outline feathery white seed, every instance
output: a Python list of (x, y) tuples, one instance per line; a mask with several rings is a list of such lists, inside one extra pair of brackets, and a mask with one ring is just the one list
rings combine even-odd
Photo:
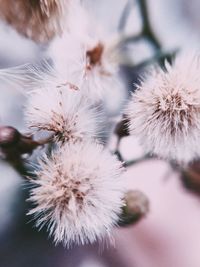
[(54, 84), (54, 83), (45, 84), (44, 87), (32, 90), (28, 96), (28, 101), (26, 105), (26, 110), (25, 114), (27, 123), (29, 127), (36, 131), (43, 130), (51, 131), (55, 133), (55, 137), (57, 141), (70, 141), (74, 142), (89, 138), (94, 138), (98, 135), (97, 118), (97, 113), (95, 109), (91, 107), (87, 100), (81, 96), (78, 88), (74, 85), (67, 82), (63, 83), (58, 83)]
[(40, 163), (41, 170), (37, 171), (38, 178), (32, 182), (37, 186), (31, 190), (31, 195), (29, 200), (35, 203), (36, 207), (31, 210), (28, 214), (34, 214), (37, 220), (37, 227), (48, 226), (49, 232), (54, 238), (55, 243), (61, 242), (65, 245), (93, 243), (97, 240), (101, 240), (105, 237), (109, 237), (112, 228), (118, 221), (118, 217), (121, 212), (121, 208), (123, 204), (124, 187), (122, 178), (123, 170), (121, 163), (100, 145), (95, 143), (86, 143), (68, 144), (62, 147), (52, 155), (52, 159), (44, 158)]
[(200, 137), (200, 59), (199, 55), (187, 55), (183, 54), (178, 56), (172, 66), (166, 63), (166, 70), (158, 69), (153, 69), (141, 82), (136, 91), (133, 95), (127, 110), (127, 115), (130, 121), (129, 127), (130, 133), (138, 137), (147, 153), (153, 153), (163, 158), (175, 160), (186, 163), (200, 156), (200, 145), (199, 141)]

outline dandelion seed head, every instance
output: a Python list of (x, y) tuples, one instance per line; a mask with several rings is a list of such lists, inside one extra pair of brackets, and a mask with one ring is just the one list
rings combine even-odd
[(75, 142), (90, 138), (95, 138), (98, 134), (97, 117), (97, 113), (95, 108), (90, 105), (86, 99), (81, 97), (79, 90), (76, 86), (67, 82), (63, 82), (56, 85), (53, 83), (37, 89), (33, 90), (28, 96), (28, 101), (27, 101), (25, 114), (27, 123), (29, 127), (36, 131), (43, 130), (54, 132), (56, 140), (64, 142), (69, 141)]
[(136, 91), (133, 95), (128, 107), (127, 115), (130, 121), (129, 126), (130, 133), (138, 137), (147, 153), (153, 153), (163, 158), (175, 160), (182, 162), (187, 162), (192, 160), (200, 155), (199, 136), (200, 138), (200, 78), (199, 74), (200, 68), (200, 58), (195, 55), (191, 56), (179, 55), (172, 66), (167, 63), (165, 64), (166, 71), (158, 68), (152, 70), (141, 82)]
[(53, 236), (56, 243), (61, 242), (68, 246), (74, 243), (79, 244), (93, 243), (97, 240), (101, 240), (105, 237), (110, 235), (110, 231), (118, 221), (118, 217), (121, 212), (121, 208), (123, 204), (123, 200), (124, 188), (122, 176), (123, 170), (120, 162), (100, 145), (89, 143), (78, 143), (74, 144), (67, 144), (54, 153), (51, 159), (44, 158), (41, 162), (41, 170), (37, 171), (38, 179), (33, 181), (37, 186), (31, 192), (30, 201), (35, 203), (36, 207), (31, 210), (29, 214), (35, 214), (37, 221), (37, 226), (41, 227), (47, 223), (49, 232)]

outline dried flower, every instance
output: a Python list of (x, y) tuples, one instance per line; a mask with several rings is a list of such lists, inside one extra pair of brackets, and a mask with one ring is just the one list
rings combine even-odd
[(45, 157), (40, 163), (42, 168), (37, 173), (38, 178), (32, 182), (38, 186), (31, 190), (31, 195), (30, 200), (36, 204), (36, 207), (31, 210), (28, 214), (34, 214), (37, 219), (37, 226), (43, 227), (44, 225), (48, 225), (48, 228), (56, 243), (62, 242), (69, 247), (72, 243), (81, 244), (92, 243), (97, 240), (101, 240), (104, 236), (109, 236), (112, 228), (117, 222), (123, 203), (123, 191), (122, 166), (120, 162), (100, 145), (93, 143), (81, 143), (71, 144), (71, 143), (61, 147), (58, 151), (53, 154), (51, 160)]
[(53, 38), (56, 35), (62, 33), (62, 27), (64, 22), (64, 16), (66, 13), (66, 5), (69, 0), (22, 0), (18, 1), (14, 0), (10, 0), (4, 1), (5, 0), (0, 0), (0, 15), (6, 22), (14, 27), (19, 32), (27, 37), (32, 39), (38, 42), (46, 42)]
[(64, 142), (67, 141), (71, 141), (73, 142), (80, 141), (86, 138), (92, 138), (96, 137), (98, 133), (96, 119), (96, 113), (95, 108), (91, 108), (91, 107), (87, 100), (82, 98), (76, 86), (70, 83), (66, 82), (61, 84), (57, 83), (57, 86), (52, 80), (52, 84), (51, 82), (44, 84), (44, 87), (34, 90), (29, 94), (28, 101), (26, 108), (26, 120), (29, 127), (35, 129), (36, 131), (41, 130), (45, 130), (54, 132), (56, 140)]
[(200, 58), (195, 55), (190, 56), (180, 55), (171, 66), (166, 62), (166, 70), (158, 69), (154, 69), (138, 86), (138, 90), (133, 94), (131, 102), (129, 104), (127, 114), (130, 121), (129, 125), (130, 133), (138, 137), (147, 153), (153, 153), (161, 157), (168, 159), (172, 159), (183, 162), (187, 162), (194, 159), (200, 155), (200, 147), (199, 143), (200, 133), (200, 78), (199, 74), (200, 68)]

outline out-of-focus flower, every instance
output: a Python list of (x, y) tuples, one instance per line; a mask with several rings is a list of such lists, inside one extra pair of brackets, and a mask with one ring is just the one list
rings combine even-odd
[(7, 23), (11, 25), (19, 32), (29, 38), (37, 42), (46, 42), (53, 38), (54, 36), (62, 33), (62, 29), (64, 24), (65, 16), (66, 15), (69, 3), (70, 0), (22, 0), (18, 1), (12, 0), (3, 1), (5, 0), (0, 0), (0, 17), (4, 19)]
[(52, 58), (54, 66), (54, 70), (55, 68), (59, 74), (68, 79), (69, 82), (72, 83), (81, 88), (82, 83), (85, 76), (86, 54), (84, 47), (82, 47), (81, 42), (77, 37), (67, 32), (65, 32), (62, 37), (57, 37), (50, 45), (48, 52), (48, 56)]
[(57, 38), (51, 45), (49, 51), (49, 55), (52, 59), (56, 68), (63, 74), (70, 71), (71, 77), (81, 84), (82, 93), (92, 100), (94, 103), (107, 97), (108, 91), (112, 90), (118, 92), (118, 90), (124, 90), (119, 72), (119, 64), (117, 56), (117, 38), (113, 38), (102, 36), (102, 34), (98, 34), (98, 29), (95, 33), (90, 33), (90, 30), (84, 29), (85, 33), (83, 37), (80, 37), (77, 33), (69, 34), (67, 31), (61, 38)]
[(86, 138), (92, 138), (96, 137), (98, 133), (97, 126), (97, 116), (96, 109), (91, 106), (86, 99), (81, 97), (79, 90), (76, 86), (72, 84), (67, 82), (54, 84), (53, 80), (52, 83), (50, 82), (45, 83), (44, 87), (33, 90), (28, 96), (25, 115), (28, 126), (34, 130), (45, 130), (54, 132), (56, 140), (64, 142), (67, 141), (71, 141), (73, 142), (80, 141)]
[(87, 49), (86, 54), (86, 63), (85, 80), (83, 85), (84, 89), (89, 95), (93, 95), (93, 97), (97, 99), (106, 98), (107, 92), (112, 90), (118, 92), (119, 88), (123, 91), (123, 87), (120, 75), (119, 74), (119, 62), (117, 61), (116, 52), (115, 50), (118, 49), (115, 46), (116, 44), (114, 40), (100, 40), (90, 44)]
[(157, 68), (151, 71), (141, 82), (138, 86), (138, 90), (133, 95), (128, 107), (127, 115), (130, 121), (129, 125), (130, 133), (138, 137), (140, 141), (147, 153), (153, 153), (161, 157), (168, 159), (172, 159), (183, 162), (187, 162), (194, 159), (200, 155), (200, 145), (199, 141), (200, 135), (200, 78), (199, 74), (200, 70), (200, 58), (196, 55), (179, 55), (172, 66), (166, 63), (165, 70)]
[(37, 173), (38, 178), (32, 182), (37, 186), (31, 190), (30, 201), (34, 202), (36, 206), (28, 214), (34, 214), (37, 219), (37, 226), (43, 227), (46, 224), (56, 243), (61, 242), (65, 245), (69, 246), (73, 243), (79, 244), (92, 243), (106, 236), (110, 237), (110, 232), (112, 228), (118, 221), (118, 216), (121, 212), (121, 208), (123, 205), (123, 200), (124, 189), (122, 176), (123, 170), (120, 162), (100, 145), (93, 143), (78, 143), (74, 144), (67, 144), (53, 154), (51, 160), (45, 157), (40, 163), (42, 168)]

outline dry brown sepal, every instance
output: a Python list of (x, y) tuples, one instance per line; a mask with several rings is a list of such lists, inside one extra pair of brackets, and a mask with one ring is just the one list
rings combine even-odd
[(52, 39), (53, 37), (62, 33), (62, 27), (64, 16), (66, 12), (66, 4), (67, 0), (5, 0), (0, 0), (0, 17), (13, 27), (20, 33), (25, 36), (39, 43), (45, 43)]

